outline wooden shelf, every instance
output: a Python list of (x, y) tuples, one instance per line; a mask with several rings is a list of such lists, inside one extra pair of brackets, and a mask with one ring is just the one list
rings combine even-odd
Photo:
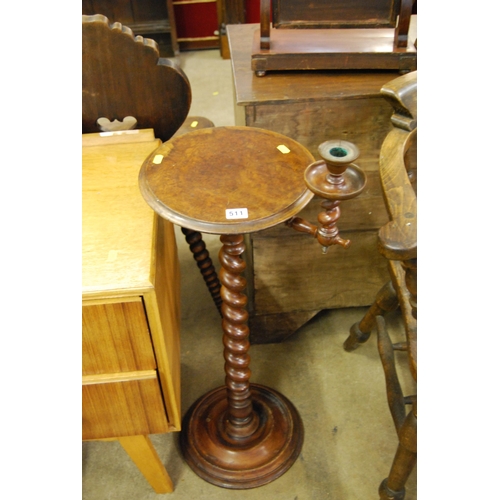
[(176, 23), (180, 50), (193, 50), (214, 48), (218, 48), (220, 44), (220, 37), (219, 0), (175, 0), (172, 2)]

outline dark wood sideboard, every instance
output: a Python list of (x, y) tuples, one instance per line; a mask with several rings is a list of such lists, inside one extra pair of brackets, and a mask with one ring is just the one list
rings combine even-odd
[[(259, 24), (228, 25), (228, 36), (233, 71), (235, 124), (272, 130), (287, 136), (307, 147), (319, 161), (318, 146), (328, 139), (344, 139), (357, 145), (361, 151), (357, 163), (366, 173), (368, 178), (367, 187), (359, 198), (341, 202), (342, 213), (338, 226), (342, 237), (353, 240), (349, 250), (335, 245), (324, 255), (315, 239), (281, 224), (276, 227), (247, 236), (247, 270), (251, 339), (251, 343), (266, 343), (283, 341), (323, 309), (366, 306), (371, 304), (378, 290), (389, 279), (386, 262), (377, 251), (377, 233), (379, 228), (388, 221), (378, 177), (378, 157), (383, 140), (392, 126), (390, 120), (393, 109), (380, 95), (380, 89), (386, 83), (400, 75), (397, 71), (273, 71), (262, 77), (256, 76), (251, 67), (252, 40)], [(314, 198), (299, 215), (316, 224), (321, 200)]]

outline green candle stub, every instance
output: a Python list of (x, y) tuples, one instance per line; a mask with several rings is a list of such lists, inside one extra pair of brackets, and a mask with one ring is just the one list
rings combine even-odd
[(329, 151), (332, 156), (340, 158), (348, 155), (348, 153), (344, 148), (338, 147), (334, 147)]

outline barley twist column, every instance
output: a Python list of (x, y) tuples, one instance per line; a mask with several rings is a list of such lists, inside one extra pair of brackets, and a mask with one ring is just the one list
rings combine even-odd
[(221, 308), (222, 300), (220, 294), (220, 283), (208, 251), (202, 237), (200, 232), (182, 227), (181, 230), (185, 237), (186, 241), (189, 245), (191, 251), (208, 289), (217, 308), (221, 313)]
[(222, 267), (220, 273), (220, 278), (223, 286), (221, 291), (224, 302), (222, 310), (223, 319), (222, 326), (224, 334), (223, 338), (227, 392), (228, 402), (228, 420), (226, 431), (232, 437), (245, 437), (251, 435), (255, 430), (258, 423), (254, 417), (250, 392), (250, 381), (251, 372), (249, 368), (250, 358), (248, 352), (250, 345), (249, 340), (249, 330), (247, 324), (248, 314), (245, 308), (248, 298), (242, 293), (246, 286), (246, 280), (242, 275), (246, 266), (241, 256), (245, 249), (243, 235), (221, 235), (222, 246), (219, 256)]

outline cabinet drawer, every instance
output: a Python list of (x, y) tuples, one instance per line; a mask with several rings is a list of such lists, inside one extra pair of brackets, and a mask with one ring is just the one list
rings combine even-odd
[(140, 435), (169, 432), (169, 428), (166, 413), (157, 378), (117, 382), (82, 385), (82, 439), (95, 439), (134, 435)]
[(138, 371), (156, 369), (156, 363), (146, 316), (142, 300), (138, 297), (129, 301), (122, 301), (114, 303), (82, 305), (82, 363), (83, 375)]

